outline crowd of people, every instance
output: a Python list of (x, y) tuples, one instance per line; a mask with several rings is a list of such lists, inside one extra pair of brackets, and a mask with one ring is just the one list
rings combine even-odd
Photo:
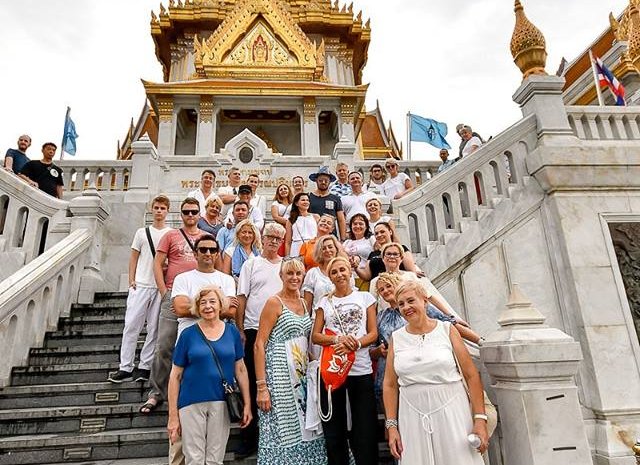
[[(399, 168), (395, 158), (384, 163), (371, 165), (369, 181), (342, 162), (336, 168), (336, 175), (323, 165), (306, 180), (297, 176), (277, 187), (271, 204), (257, 192), (260, 179), (254, 174), (244, 181), (238, 168), (229, 169), (227, 184), (215, 190), (216, 176), (212, 170), (203, 170), (199, 187), (179, 203), (181, 226), (174, 230), (165, 224), (171, 201), (161, 194), (151, 201), (152, 224), (135, 232), (129, 265), (129, 289), (119, 368), (108, 377), (112, 383), (149, 380), (150, 392), (139, 413), (150, 414), (166, 401), (169, 414), (170, 464), (222, 464), (232, 421), (228, 401), (232, 385), (244, 406), (234, 418), (243, 430), (236, 458), (257, 452), (258, 464), (378, 464), (378, 413), (384, 413), (390, 451), (401, 464), (480, 464), (489, 441), (481, 382), (462, 339), (481, 344), (482, 340), (435, 289), (406, 246), (399, 243), (392, 217), (385, 211), (390, 199), (399, 199), (414, 189), (411, 181)], [(146, 323), (147, 333), (136, 369), (134, 361), (137, 341)], [(480, 442), (472, 445), (466, 437), (473, 432)]]

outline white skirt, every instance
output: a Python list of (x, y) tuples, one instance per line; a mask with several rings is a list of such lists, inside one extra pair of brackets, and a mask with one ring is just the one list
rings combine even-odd
[(433, 385), (425, 384), (416, 384), (400, 388), (399, 409), (399, 428), (403, 449), (400, 465), (484, 465), (481, 454), (471, 447), (467, 439), (472, 430), (473, 424), (469, 402), (462, 381), (454, 383)]

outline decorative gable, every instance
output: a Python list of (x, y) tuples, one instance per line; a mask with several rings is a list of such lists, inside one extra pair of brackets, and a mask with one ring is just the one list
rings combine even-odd
[(287, 80), (322, 80), (324, 65), (324, 42), (316, 47), (294, 21), (280, 0), (240, 0), (234, 9), (208, 39), (202, 41), (195, 37), (194, 42), (196, 71), (201, 78), (237, 78)]

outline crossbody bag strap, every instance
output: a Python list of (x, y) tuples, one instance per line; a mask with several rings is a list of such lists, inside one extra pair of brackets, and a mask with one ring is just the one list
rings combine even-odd
[(151, 252), (153, 257), (155, 258), (156, 252), (152, 239), (149, 226), (148, 225), (145, 229), (146, 235)]
[(224, 390), (227, 391), (228, 382), (226, 381), (225, 376), (218, 358), (216, 353), (212, 345), (202, 330), (200, 326), (196, 323), (198, 330), (206, 345), (209, 347), (210, 351), (220, 373), (221, 378)]
[(335, 308), (332, 301), (332, 297), (328, 297), (328, 299), (327, 299), (332, 311), (336, 316), (338, 320), (339, 325), (342, 332), (346, 337), (347, 333), (344, 328), (341, 318), (339, 313)]
[(195, 252), (195, 246), (188, 237), (187, 235), (181, 227), (179, 230), (183, 236), (185, 240), (193, 252)]

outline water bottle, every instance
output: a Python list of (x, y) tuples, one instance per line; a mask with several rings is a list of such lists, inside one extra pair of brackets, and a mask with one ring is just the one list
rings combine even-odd
[(467, 438), (469, 443), (472, 448), (477, 449), (479, 448), (481, 444), (481, 440), (479, 436), (474, 433), (470, 433)]

